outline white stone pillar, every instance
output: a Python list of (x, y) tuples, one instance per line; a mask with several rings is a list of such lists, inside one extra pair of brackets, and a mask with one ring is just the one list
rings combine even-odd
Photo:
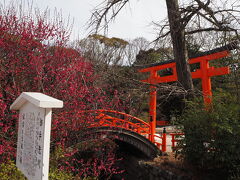
[(50, 138), (51, 124), (52, 108), (63, 108), (63, 101), (54, 98), (41, 93), (31, 92), (23, 92), (14, 102), (10, 107), (11, 110), (19, 110), (18, 135), (16, 164), (17, 166), (29, 180), (48, 180), (49, 166)]

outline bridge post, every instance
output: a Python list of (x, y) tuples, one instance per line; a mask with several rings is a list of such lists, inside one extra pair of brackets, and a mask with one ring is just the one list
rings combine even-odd
[(162, 142), (162, 152), (166, 152), (167, 143), (166, 142), (166, 128), (163, 129)]

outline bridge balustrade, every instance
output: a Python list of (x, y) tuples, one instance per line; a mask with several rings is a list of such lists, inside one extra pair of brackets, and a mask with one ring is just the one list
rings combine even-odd
[(184, 133), (170, 133), (171, 137), (172, 147), (173, 150), (176, 146), (176, 143), (180, 141), (180, 140), (184, 135)]
[[(112, 110), (98, 109), (100, 110), (90, 110), (82, 111), (82, 113), (87, 113), (92, 115), (95, 117), (95, 121), (91, 122), (88, 127), (114, 127), (126, 129), (130, 131), (133, 131), (144, 136), (145, 137), (158, 147), (164, 152), (166, 151), (166, 131), (160, 136), (155, 134), (151, 134), (150, 124), (138, 118), (125, 113)], [(157, 139), (161, 139), (161, 143), (157, 140)]]

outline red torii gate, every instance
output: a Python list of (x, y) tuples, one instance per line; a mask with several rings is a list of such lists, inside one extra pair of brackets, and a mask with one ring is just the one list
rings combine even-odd
[[(229, 67), (223, 67), (219, 68), (211, 67), (210, 68), (209, 61), (214, 60), (228, 56), (230, 54), (230, 50), (235, 49), (237, 46), (235, 42), (222, 47), (212, 50), (190, 58), (189, 60), (189, 64), (193, 64), (200, 63), (200, 68), (193, 72), (191, 72), (192, 78), (195, 79), (197, 78), (202, 80), (202, 87), (203, 95), (205, 106), (208, 106), (212, 101), (211, 79), (209, 79), (213, 76), (217, 76), (231, 73), (230, 72)], [(155, 85), (159, 83), (165, 83), (170, 82), (177, 81), (176, 61), (171, 60), (155, 64), (149, 65), (151, 66), (139, 70), (139, 72), (150, 72), (150, 76), (145, 80), (142, 81), (150, 84)], [(156, 86), (150, 86), (150, 90), (149, 113), (149, 121), (151, 133), (151, 141), (153, 141), (156, 127), (156, 115), (157, 95), (157, 91)], [(162, 77), (156, 73), (160, 70), (166, 69), (171, 68), (173, 73), (171, 75)]]

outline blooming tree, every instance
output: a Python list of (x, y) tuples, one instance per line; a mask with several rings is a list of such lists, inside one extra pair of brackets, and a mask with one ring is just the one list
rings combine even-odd
[[(78, 151), (75, 147), (70, 153), (66, 146), (66, 141), (72, 141), (68, 137), (70, 132), (77, 131), (87, 127), (90, 121), (95, 120), (90, 116), (84, 116), (79, 112), (87, 109), (110, 108), (113, 103), (115, 108), (118, 103), (117, 97), (110, 100), (101, 89), (94, 86), (95, 75), (91, 64), (83, 59), (79, 51), (66, 45), (69, 37), (69, 31), (61, 23), (61, 18), (50, 19), (46, 16), (47, 12), (40, 14), (27, 14), (12, 6), (0, 9), (0, 163), (16, 156), (17, 118), (17, 113), (9, 111), (9, 107), (12, 103), (22, 92), (27, 91), (42, 92), (49, 95), (64, 101), (64, 108), (56, 111), (53, 115), (52, 139), (55, 145), (60, 145), (64, 152), (65, 157), (72, 156)], [(115, 168), (111, 169), (112, 163), (108, 162), (114, 158), (112, 152), (107, 157), (100, 156), (106, 160), (102, 160), (99, 156), (83, 162), (93, 164), (93, 168), (83, 169), (75, 169), (80, 175), (97, 176), (101, 170), (117, 172)], [(60, 168), (64, 168), (64, 164), (68, 166), (73, 163), (65, 161)], [(101, 166), (103, 168), (96, 168), (97, 161)], [(82, 162), (84, 160), (79, 159), (77, 161)]]

